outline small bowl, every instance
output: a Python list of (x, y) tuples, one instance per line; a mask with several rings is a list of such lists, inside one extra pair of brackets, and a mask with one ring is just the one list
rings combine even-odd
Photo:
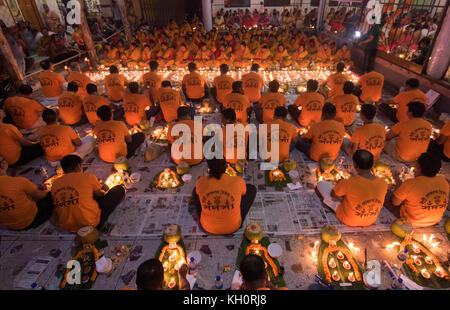
[(192, 179), (192, 175), (190, 174), (184, 174), (182, 177), (183, 182), (187, 183), (188, 182)]
[(282, 253), (282, 249), (281, 246), (276, 243), (271, 243), (268, 247), (268, 251), (270, 256), (274, 258), (276, 258), (280, 257)]
[(131, 179), (133, 183), (137, 183), (140, 182), (141, 178), (141, 174), (137, 172), (134, 172), (136, 173), (132, 173), (130, 176), (130, 180)]
[(297, 170), (291, 170), (290, 172), (289, 170), (289, 175), (291, 178), (292, 179), (297, 179), (299, 176), (299, 174)]

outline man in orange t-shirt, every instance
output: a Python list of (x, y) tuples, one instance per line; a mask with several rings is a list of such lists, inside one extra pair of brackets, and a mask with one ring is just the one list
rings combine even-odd
[(394, 175), (397, 185), (395, 190), (392, 195), (391, 200), (392, 205), (387, 205), (387, 207), (395, 216), (406, 218), (412, 223), (413, 227), (428, 227), (439, 223), (448, 207), (449, 185), (445, 177), (438, 174), (441, 168), (441, 161), (428, 153), (422, 153), (419, 157), (415, 165), (414, 178), (405, 180), (403, 184), (398, 175), (398, 173)]
[(318, 87), (319, 85), (317, 80), (308, 80), (307, 85), (307, 93), (300, 93), (293, 105), (288, 106), (288, 110), (293, 119), (297, 120), (300, 125), (304, 127), (308, 127), (313, 123), (318, 123), (321, 119), (323, 105), (325, 100), (323, 95), (317, 92)]
[(45, 60), (40, 63), (41, 67), (44, 71), (40, 72), (38, 79), (41, 85), (43, 92), (44, 96), (48, 98), (52, 98), (60, 96), (65, 88), (67, 84), (63, 76), (60, 74), (54, 72), (51, 64), (49, 60)]
[(450, 162), (450, 121), (448, 121), (440, 130), (438, 138), (435, 140), (430, 140), (430, 144), (428, 150), (429, 154), (430, 153), (437, 158), (438, 158), (446, 162)]
[[(177, 115), (178, 121), (170, 123), (168, 130), (168, 140), (171, 145), (171, 156), (173, 161), (178, 164), (183, 161), (192, 166), (201, 163), (203, 159), (203, 130), (202, 123), (197, 123), (193, 121), (191, 117), (191, 113), (189, 108), (185, 106), (180, 106), (177, 111)], [(190, 130), (190, 136), (186, 136), (183, 132), (174, 135), (173, 130), (174, 126), (178, 125), (188, 126)], [(188, 144), (190, 143), (191, 154), (186, 159), (183, 155), (184, 145)], [(196, 143), (199, 143), (201, 147), (201, 154), (195, 154), (195, 147)], [(195, 129), (196, 126), (200, 126), (201, 132), (200, 136), (197, 135)], [(179, 154), (174, 154), (174, 149), (182, 153), (178, 155)], [(173, 145), (178, 139), (180, 145)]]
[(56, 180), (52, 186), (51, 193), (60, 226), (71, 232), (75, 232), (79, 229), (86, 226), (92, 226), (101, 229), (110, 215), (125, 197), (125, 190), (122, 185), (118, 185), (109, 189), (105, 184), (102, 186), (95, 175), (88, 173), (84, 173), (81, 165), (83, 160), (76, 155), (67, 155), (61, 161), (61, 166), (65, 174)]
[(3, 106), (3, 110), (11, 117), (14, 124), (20, 129), (31, 129), (40, 127), (44, 125), (43, 121), (40, 117), (40, 113), (46, 108), (40, 104), (36, 101), (32, 99), (32, 95), (33, 89), (28, 85), (23, 84), (19, 88), (19, 96), (10, 97), (6, 99)]
[(344, 94), (335, 96), (331, 99), (331, 103), (336, 106), (336, 120), (342, 122), (346, 126), (350, 126), (354, 123), (354, 119), (357, 108), (359, 104), (359, 98), (352, 94), (354, 87), (353, 83), (349, 81), (344, 83), (343, 90)]
[(96, 137), (98, 144), (99, 157), (106, 162), (113, 163), (120, 157), (132, 158), (138, 148), (145, 140), (145, 135), (141, 132), (131, 135), (130, 134), (128, 129), (124, 122), (120, 121), (112, 120), (112, 112), (110, 106), (102, 106), (97, 110), (97, 114), (100, 120), (96, 124), (94, 128), (94, 133)]
[(239, 176), (230, 176), (225, 173), (227, 164), (224, 159), (213, 159), (207, 161), (210, 175), (199, 177), (193, 192), (193, 198), (196, 205), (201, 227), (206, 231), (212, 234), (231, 234), (238, 230), (241, 226), (256, 196), (256, 187), (250, 184), (246, 184), (244, 180)]
[(384, 83), (384, 75), (374, 71), (365, 74), (360, 77), (357, 84), (361, 89), (361, 94), (358, 96), (363, 103), (367, 100), (371, 100), (377, 103), (381, 99), (382, 91)]
[[(290, 151), (293, 147), (292, 143), (296, 144), (297, 140), (297, 128), (292, 124), (285, 121), (287, 114), (287, 110), (284, 106), (280, 106), (275, 109), (274, 116), (273, 120), (267, 123), (268, 151), (271, 152), (271, 144), (273, 141), (271, 138), (271, 134), (274, 133), (278, 137), (279, 157), (279, 162), (282, 162), (289, 158), (290, 158)], [(278, 130), (274, 129), (272, 130), (272, 125), (278, 125)], [(269, 157), (268, 161), (272, 160)]]
[(123, 100), (123, 97), (125, 92), (125, 88), (128, 83), (127, 79), (121, 73), (120, 75), (116, 66), (111, 66), (109, 70), (111, 75), (106, 76), (104, 80), (105, 87), (108, 95), (109, 100), (116, 102)]
[(181, 97), (179, 91), (172, 89), (171, 82), (169, 81), (163, 81), (162, 86), (159, 90), (157, 95), (157, 99), (165, 121), (169, 123), (177, 119), (177, 111), (181, 104)]
[(78, 85), (78, 94), (83, 95), (81, 96), (86, 96), (87, 94), (86, 86), (91, 83), (92, 83), (92, 81), (87, 75), (82, 73), (79, 63), (73, 61), (70, 65), (70, 69), (71, 71), (67, 77), (67, 83), (74, 82)]
[(128, 86), (130, 93), (125, 93), (123, 100), (124, 102), (123, 106), (125, 115), (125, 119), (128, 125), (134, 126), (135, 125), (139, 125), (143, 120), (147, 119), (146, 113), (146, 109), (150, 107), (150, 102), (148, 98), (144, 96), (139, 94), (139, 84), (136, 82), (131, 82)]
[(251, 108), (249, 100), (243, 93), (242, 82), (240, 81), (236, 81), (232, 83), (232, 92), (225, 96), (222, 102), (223, 103), (222, 108), (225, 109), (232, 108), (236, 113), (236, 117), (238, 122), (245, 124), (248, 122), (248, 117), (251, 113)]
[(150, 71), (150, 72), (145, 73), (142, 77), (142, 82), (145, 88), (150, 88), (149, 94), (151, 95), (151, 102), (154, 104), (157, 99), (159, 89), (160, 89), (162, 81), (162, 77), (157, 73), (158, 67), (159, 65), (157, 61), (150, 61), (149, 65)]
[[(336, 217), (343, 223), (348, 226), (370, 226), (376, 221), (383, 206), (388, 185), (384, 179), (374, 176), (371, 170), (374, 162), (373, 155), (369, 152), (365, 150), (357, 150), (353, 156), (353, 165), (358, 174), (348, 179), (341, 179), (334, 187), (331, 192), (331, 197), (336, 201), (340, 201), (336, 208), (334, 201), (330, 204), (330, 208), (336, 213)], [(323, 189), (330, 183), (322, 181), (318, 184), (318, 188), (321, 193), (323, 198), (326, 198), (326, 193)], [(327, 198), (323, 201), (330, 201)]]
[(12, 177), (7, 175), (8, 164), (6, 160), (0, 156), (0, 225), (12, 230), (25, 230), (31, 228), (36, 228), (46, 221), (51, 217), (54, 206), (49, 192), (45, 190), (41, 190), (27, 179), (22, 177)]
[(67, 91), (60, 96), (58, 100), (58, 107), (60, 116), (64, 123), (68, 125), (80, 125), (85, 123), (88, 121), (85, 114), (83, 112), (83, 96), (78, 93), (78, 84), (74, 81), (68, 83)]
[(260, 123), (267, 123), (273, 120), (275, 108), (280, 106), (284, 107), (286, 104), (286, 98), (284, 94), (278, 92), (279, 88), (279, 84), (277, 80), (272, 80), (274, 81), (269, 82), (269, 91), (265, 93), (261, 96), (260, 102), (255, 110), (255, 114), (257, 119)]
[[(289, 290), (285, 287), (275, 287), (271, 282), (267, 280), (268, 276), (266, 270), (266, 264), (263, 259), (260, 255), (252, 254), (247, 254), (242, 260), (239, 267), (240, 272), (242, 275), (242, 284), (238, 290)], [(237, 289), (236, 287), (231, 289)]]
[(192, 62), (188, 64), (188, 69), (189, 73), (184, 76), (182, 82), (182, 86), (183, 92), (188, 100), (200, 101), (204, 98), (208, 96), (208, 89), (205, 78), (196, 71), (196, 64)]
[(39, 143), (35, 143), (23, 137), (22, 133), (14, 126), (15, 125), (3, 123), (3, 119), (5, 116), (4, 110), (0, 110), (0, 136), (2, 137), (0, 140), (0, 156), (4, 158), (9, 165), (15, 167), (27, 163), (32, 160), (43, 155), (44, 151)]
[[(408, 120), (408, 103), (413, 101), (422, 103), (426, 106), (427, 102), (427, 98), (425, 94), (419, 89), (420, 84), (418, 79), (412, 78), (405, 81), (405, 90), (401, 92), (391, 100), (382, 101), (379, 106), (379, 110), (393, 121), (396, 122), (400, 122)], [(396, 104), (396, 108), (390, 107)]]
[(264, 81), (262, 77), (257, 73), (260, 67), (258, 64), (252, 64), (250, 72), (242, 76), (243, 87), (244, 93), (255, 106), (260, 100), (261, 96), (261, 92), (264, 85)]
[(227, 74), (228, 70), (229, 69), (227, 64), (221, 64), (220, 67), (220, 75), (214, 78), (214, 85), (216, 92), (216, 98), (217, 102), (223, 104), (225, 96), (230, 93), (232, 92), (232, 82), (233, 84), (234, 80), (232, 77)]
[(323, 158), (330, 158), (335, 160), (337, 157), (345, 135), (345, 129), (343, 124), (334, 120), (336, 114), (336, 110), (335, 106), (326, 102), (322, 110), (322, 121), (318, 123), (313, 124), (305, 135), (303, 139), (300, 139), (296, 144), (296, 148), (313, 160), (318, 162)]
[(222, 137), (223, 155), (227, 162), (227, 163), (234, 164), (240, 159), (247, 159), (247, 148), (249, 132), (245, 128), (241, 131), (239, 127), (235, 127), (234, 135), (227, 136), (227, 124), (238, 126), (240, 125), (245, 126), (245, 125), (237, 121), (236, 117), (236, 113), (234, 109), (229, 108), (222, 111), (223, 126), (222, 127)]
[(376, 114), (376, 107), (371, 104), (364, 104), (361, 106), (360, 117), (364, 125), (355, 130), (350, 140), (350, 144), (345, 142), (349, 140), (344, 140), (342, 148), (348, 155), (352, 156), (357, 150), (362, 149), (366, 150), (372, 153), (375, 161), (378, 161), (383, 150), (386, 138), (386, 131), (384, 127), (377, 122), (372, 122)]
[(422, 117), (425, 112), (425, 105), (420, 102), (410, 102), (408, 105), (408, 114), (409, 120), (398, 123), (392, 127), (386, 136), (386, 140), (384, 151), (393, 158), (402, 162), (408, 162), (415, 161), (424, 151), (425, 153), (428, 148), (432, 131), (432, 125), (427, 121), (422, 118)]
[(338, 62), (336, 69), (336, 73), (332, 74), (327, 78), (322, 86), (322, 87), (328, 84), (330, 85), (330, 89), (327, 96), (329, 98), (333, 98), (334, 96), (343, 94), (343, 86), (345, 82), (349, 80), (347, 76), (343, 73), (345, 68), (345, 64), (341, 62), (339, 64)]
[(88, 120), (91, 125), (95, 125), (99, 119), (97, 115), (97, 111), (100, 107), (105, 106), (111, 106), (111, 103), (104, 97), (97, 94), (97, 86), (94, 84), (88, 84), (86, 88), (87, 88), (88, 96), (85, 97), (83, 101), (83, 106), (84, 112)]

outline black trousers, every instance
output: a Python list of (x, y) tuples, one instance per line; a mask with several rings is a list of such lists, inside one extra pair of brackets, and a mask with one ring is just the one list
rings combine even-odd
[(450, 159), (445, 155), (443, 151), (444, 145), (442, 145), (438, 144), (434, 139), (430, 140), (429, 146), (427, 150), (427, 152), (431, 154), (436, 158), (442, 160), (446, 162), (450, 162)]
[(21, 153), (19, 158), (17, 162), (10, 166), (13, 167), (17, 167), (21, 165), (25, 164), (36, 158), (41, 156), (45, 153), (40, 143), (37, 143), (32, 146), (28, 147), (22, 147)]
[(125, 188), (121, 185), (117, 185), (109, 190), (104, 196), (100, 198), (95, 198), (98, 204), (101, 211), (100, 221), (96, 228), (100, 229), (104, 225), (109, 217), (119, 204), (124, 200), (125, 196)]
[(36, 215), (32, 223), (27, 227), (23, 230), (31, 229), (29, 228), (35, 228), (39, 226), (48, 220), (49, 220), (52, 214), (54, 207), (53, 201), (51, 195), (50, 191), (45, 197), (37, 202), (36, 203), (38, 210)]
[(387, 104), (383, 103), (381, 103), (378, 108), (380, 112), (381, 112), (385, 115), (391, 120), (396, 123), (398, 122), (398, 120), (396, 116), (397, 109), (391, 107)]
[(375, 58), (377, 50), (378, 49), (364, 49), (364, 59), (363, 68), (368, 72), (372, 71), (374, 67)]
[(292, 118), (297, 122), (298, 122), (298, 117), (300, 116), (301, 112), (295, 104), (294, 104), (287, 106), (288, 110), (288, 111)]
[[(255, 186), (251, 184), (246, 184), (247, 187), (246, 194), (242, 196), (240, 206), (241, 215), (242, 223), (243, 223), (254, 201), (256, 196), (257, 190)], [(200, 219), (202, 207), (201, 208), (201, 203), (198, 195), (196, 192), (196, 187), (194, 187), (192, 195), (194, 203), (196, 207), (197, 214), (199, 218)], [(199, 224), (201, 226), (200, 221)]]
[(127, 158), (131, 158), (139, 147), (145, 140), (145, 135), (142, 133), (136, 133), (131, 136), (132, 140), (131, 143), (127, 143)]

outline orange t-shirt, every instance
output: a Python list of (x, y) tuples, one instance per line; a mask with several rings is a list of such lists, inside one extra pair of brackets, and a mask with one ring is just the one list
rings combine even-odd
[(370, 123), (356, 129), (353, 134), (351, 138), (351, 142), (357, 145), (358, 149), (362, 149), (371, 152), (374, 157), (374, 160), (378, 160), (380, 157), (382, 151), (383, 151), (386, 138), (386, 132), (384, 127), (378, 123)]
[(405, 121), (409, 119), (407, 113), (408, 113), (408, 109), (407, 105), (409, 102), (413, 102), (415, 101), (423, 103), (426, 105), (427, 101), (427, 97), (426, 96), (421, 90), (417, 89), (412, 89), (414, 90), (405, 91), (400, 93), (392, 99), (397, 105), (397, 109), (396, 116), (399, 122)]
[(385, 197), (387, 190), (387, 184), (383, 178), (377, 178), (370, 180), (361, 176), (357, 176), (349, 179), (343, 179), (336, 184), (334, 191), (337, 196), (345, 196), (336, 211), (336, 217), (343, 223), (348, 226), (370, 226), (375, 222), (383, 206)]
[[(296, 137), (297, 133), (296, 127), (290, 123), (280, 119), (274, 119), (268, 123), (268, 149), (270, 153), (272, 140), (271, 137), (271, 133), (274, 132), (274, 133), (278, 132), (279, 156), (279, 162), (282, 162), (290, 157), (290, 145), (293, 139)], [(278, 124), (278, 130), (272, 130), (272, 125)]]
[[(222, 135), (223, 155), (227, 162), (231, 164), (235, 164), (239, 159), (245, 159), (246, 157), (249, 132), (244, 130), (245, 126), (244, 124), (237, 123), (233, 125), (236, 126), (243, 125), (242, 131), (238, 126), (236, 130), (233, 135), (227, 136), (226, 131), (226, 126), (222, 126)], [(243, 158), (238, 158), (239, 154), (237, 149), (241, 149), (244, 151), (241, 153), (243, 156)], [(229, 150), (230, 156), (227, 155), (227, 149)]]
[(67, 79), (67, 83), (74, 82), (78, 85), (78, 91), (77, 93), (83, 96), (88, 96), (86, 88), (87, 84), (93, 83), (92, 82), (92, 80), (85, 74), (78, 72), (72, 72), (68, 75)]
[(86, 117), (87, 117), (90, 124), (95, 125), (95, 124), (99, 119), (97, 115), (97, 110), (102, 106), (109, 106), (110, 102), (105, 97), (97, 95), (89, 95), (84, 98), (83, 105), (84, 110)]
[(53, 182), (51, 193), (53, 199), (55, 210), (58, 215), (60, 225), (71, 232), (75, 232), (82, 227), (87, 226), (91, 226), (96, 227), (100, 220), (101, 211), (93, 195), (94, 192), (101, 189), (101, 185), (96, 176), (88, 173), (75, 172), (65, 174)]
[(59, 113), (61, 118), (65, 124), (72, 125), (77, 123), (81, 120), (83, 103), (83, 98), (80, 94), (68, 91), (62, 94), (59, 98), (58, 103)]
[[(197, 124), (201, 129), (201, 136), (196, 135), (195, 128), (195, 122), (192, 120), (181, 120), (176, 122), (169, 125), (168, 132), (168, 141), (173, 145), (179, 138), (183, 139), (184, 135), (183, 132), (175, 136), (172, 134), (172, 130), (175, 125), (180, 125), (182, 124), (188, 126), (190, 130), (191, 136), (187, 137), (190, 142), (191, 154), (190, 158), (185, 158), (182, 156), (178, 159), (174, 159), (174, 154), (172, 154), (172, 158), (175, 163), (178, 164), (183, 161), (190, 165), (196, 165), (200, 163), (203, 159), (203, 128), (201, 123)], [(196, 158), (195, 153), (195, 142), (200, 143), (201, 147), (201, 158)], [(179, 149), (180, 152), (183, 152), (184, 148), (184, 144), (180, 144)], [(175, 146), (177, 150), (179, 146)]]
[(121, 101), (123, 98), (124, 93), (125, 95), (125, 88), (128, 83), (127, 79), (122, 75), (118, 73), (114, 73), (116, 74), (111, 74), (105, 77), (104, 82), (107, 91), (108, 97), (111, 101)]
[(393, 132), (398, 135), (398, 138), (396, 146), (396, 150), (401, 159), (408, 161), (413, 161), (417, 159), (422, 153), (427, 151), (429, 143), (432, 130), (432, 125), (427, 121), (423, 119), (419, 118), (414, 118), (398, 123), (391, 128)]
[(346, 126), (352, 125), (354, 121), (354, 117), (357, 110), (357, 106), (359, 103), (359, 99), (355, 95), (349, 94), (343, 94), (341, 95), (336, 95), (330, 102), (336, 106), (336, 115), (335, 120), (342, 122)]
[(187, 96), (192, 99), (198, 99), (204, 97), (205, 93), (204, 92), (204, 86), (206, 82), (205, 78), (197, 72), (187, 73), (183, 78), (182, 83), (185, 86), (186, 90)]
[[(443, 152), (446, 157), (449, 158), (450, 158), (450, 138), (447, 138), (444, 144)], [(440, 134), (446, 136), (446, 137), (450, 137), (450, 121), (444, 125), (440, 131)]]
[(146, 115), (145, 110), (149, 105), (150, 107), (150, 102), (148, 98), (142, 95), (138, 94), (125, 93), (123, 100), (124, 101), (123, 106), (125, 114), (125, 119), (128, 125), (134, 125), (139, 124), (142, 120), (146, 119)]
[(217, 101), (222, 104), (226, 95), (231, 93), (232, 91), (232, 84), (235, 80), (230, 76), (226, 74), (221, 74), (214, 79), (214, 85), (216, 89), (217, 93)]
[(144, 87), (148, 83), (151, 88), (152, 96), (155, 101), (158, 95), (158, 91), (161, 87), (162, 79), (162, 77), (155, 72), (146, 72), (142, 77), (142, 81), (144, 85)]
[(349, 80), (347, 76), (345, 74), (341, 73), (336, 73), (332, 74), (324, 81), (330, 85), (330, 90), (328, 94), (328, 98), (331, 98), (337, 95), (339, 95), (343, 94), (343, 85)]
[(366, 100), (370, 99), (376, 102), (380, 100), (382, 94), (382, 90), (384, 83), (384, 75), (374, 71), (372, 71), (360, 77), (356, 85), (361, 85), (361, 93), (360, 97), (361, 101), (365, 102)]
[(305, 135), (305, 139), (312, 139), (312, 143), (310, 151), (310, 158), (315, 161), (318, 161), (323, 158), (330, 158), (334, 160), (337, 158), (340, 148), (342, 144), (345, 133), (345, 129), (343, 124), (337, 121), (333, 120), (324, 120), (320, 122), (313, 124)]
[(245, 95), (238, 93), (230, 93), (225, 96), (223, 102), (222, 101), (223, 107), (223, 109), (227, 109), (229, 108), (234, 109), (236, 114), (236, 118), (238, 122), (247, 122), (247, 111), (250, 107), (250, 103), (249, 99)]
[(22, 148), (21, 143), (20, 145), (19, 139), (23, 137), (23, 136), (20, 132), (14, 125), (2, 123), (0, 121), (0, 133), (1, 137), (0, 142), (0, 155), (7, 161), (8, 165), (13, 165), (19, 160)]
[(159, 89), (157, 97), (159, 102), (160, 107), (164, 117), (165, 121), (169, 123), (177, 119), (177, 111), (181, 104), (181, 97), (179, 92), (169, 87), (165, 87)]
[(109, 121), (98, 121), (94, 128), (94, 133), (97, 139), (98, 145), (99, 156), (104, 162), (114, 163), (118, 157), (125, 156), (127, 155), (127, 145), (125, 139), (125, 137), (129, 135), (129, 131), (127, 127), (124, 122), (120, 121), (111, 120)]
[(63, 92), (62, 85), (66, 82), (63, 76), (57, 73), (47, 70), (40, 72), (38, 79), (39, 80), (45, 97), (51, 98), (52, 97), (56, 97), (62, 94)]
[(47, 160), (51, 162), (59, 161), (65, 156), (71, 154), (75, 151), (75, 145), (71, 142), (79, 137), (71, 127), (66, 125), (53, 124), (44, 126), (40, 129), (38, 134), (40, 143), (46, 154)]
[(442, 218), (444, 213), (448, 206), (449, 185), (444, 176), (438, 175), (433, 177), (419, 176), (405, 181), (401, 185), (393, 194), (400, 200), (404, 201), (400, 208), (400, 216), (408, 218), (414, 227), (427, 227), (439, 223)]
[(294, 103), (297, 106), (301, 106), (301, 113), (298, 118), (298, 122), (305, 127), (309, 126), (312, 121), (317, 123), (321, 121), (322, 111), (324, 104), (324, 97), (320, 93), (314, 92), (306, 92), (299, 95)]
[(241, 198), (246, 192), (246, 185), (244, 180), (238, 176), (230, 176), (224, 173), (219, 180), (213, 177), (203, 176), (199, 178), (196, 184), (196, 192), (199, 196), (202, 208), (200, 222), (203, 228), (208, 232), (214, 234), (229, 234), (238, 230), (241, 225), (242, 221), (240, 208)]
[(286, 105), (286, 99), (284, 95), (285, 94), (280, 93), (266, 92), (268, 93), (264, 93), (261, 97), (261, 102), (260, 102), (263, 112), (263, 122), (266, 123), (272, 121), (274, 117), (274, 112), (276, 108), (277, 107)]
[(18, 230), (26, 228), (32, 223), (38, 211), (36, 203), (31, 197), (31, 193), (37, 189), (37, 186), (32, 183), (27, 179), (22, 177), (12, 177), (4, 175), (6, 176), (0, 176), (0, 224), (11, 230)]
[(4, 104), (3, 109), (9, 113), (13, 120), (15, 125), (20, 129), (27, 129), (32, 127), (36, 122), (39, 118), (39, 112), (42, 112), (45, 108), (34, 100), (28, 98), (17, 96), (6, 99)]
[(255, 72), (251, 72), (243, 75), (242, 78), (244, 94), (248, 97), (251, 102), (259, 102), (259, 101), (261, 97), (261, 91), (264, 85), (264, 81), (262, 77), (258, 74)]

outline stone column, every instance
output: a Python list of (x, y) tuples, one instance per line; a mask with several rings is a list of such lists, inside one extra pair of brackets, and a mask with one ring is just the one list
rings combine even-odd
[(445, 18), (444, 18), (439, 32), (435, 42), (427, 68), (427, 74), (436, 79), (441, 79), (447, 70), (449, 65), (450, 55), (450, 50), (448, 46), (450, 37), (450, 7), (448, 7)]
[(317, 21), (316, 30), (322, 29), (324, 19), (325, 7), (326, 1), (324, 0), (320, 0), (320, 3), (317, 11), (318, 11)]
[(23, 74), (14, 56), (7, 40), (0, 26), (0, 53), (2, 54), (6, 61), (6, 67), (14, 83), (15, 84), (24, 83), (25, 79)]
[(98, 61), (94, 43), (92, 39), (89, 27), (84, 11), (83, 2), (82, 0), (78, 0), (80, 4), (80, 18), (81, 26), (80, 26), (83, 34), (83, 38), (88, 52), (88, 56), (90, 61), (90, 66), (94, 68), (97, 66)]
[(127, 16), (127, 11), (126, 7), (125, 2), (124, 0), (116, 0), (116, 2), (119, 7), (121, 14), (123, 24), (125, 27), (125, 33), (126, 39), (129, 43), (130, 42), (132, 41), (132, 37), (130, 25)]
[(202, 8), (203, 18), (203, 22), (205, 29), (206, 32), (210, 31), (212, 28), (212, 13), (211, 0), (202, 0)]

